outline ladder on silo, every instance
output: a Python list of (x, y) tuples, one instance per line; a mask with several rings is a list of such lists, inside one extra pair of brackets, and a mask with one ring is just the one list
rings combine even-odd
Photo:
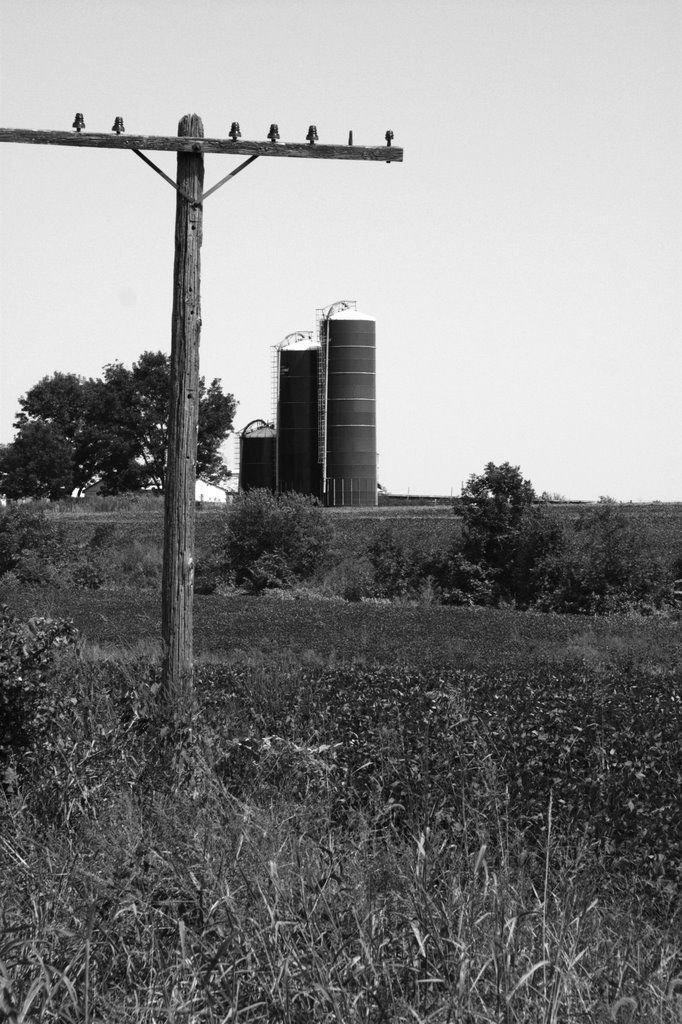
[(271, 381), (271, 417), (272, 423), (275, 429), (275, 488), (277, 494), (279, 491), (279, 378), (279, 373), (281, 344), (272, 346)]
[(322, 465), (322, 484), (323, 494), (326, 489), (325, 479), (326, 475), (326, 406), (327, 384), (327, 337), (325, 309), (316, 309), (316, 317), (315, 334), (320, 346), (318, 361), (318, 464)]
[(233, 445), (233, 463), (234, 465), (233, 476), (236, 476), (238, 490), (240, 490), (241, 453), (241, 431), (234, 434)]
[(340, 300), (328, 306), (316, 310), (316, 336), (320, 345), (320, 352), (318, 364), (318, 463), (322, 465), (322, 485), (323, 497), (326, 493), (327, 487), (326, 473), (327, 457), (326, 435), (327, 417), (328, 368), (329, 319), (333, 313), (346, 309), (358, 310), (356, 300)]

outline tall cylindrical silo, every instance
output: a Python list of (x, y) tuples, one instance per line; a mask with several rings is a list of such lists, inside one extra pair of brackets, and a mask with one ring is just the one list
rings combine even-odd
[(376, 322), (374, 318), (347, 308), (330, 314), (325, 324), (325, 437), (324, 492), (326, 505), (373, 506), (377, 504), (376, 394)]
[(320, 347), (309, 332), (299, 332), (286, 338), (278, 348), (277, 455), (277, 490), (282, 493), (293, 491), (319, 498), (321, 489), (321, 472), (318, 457), (318, 375)]
[(257, 419), (248, 424), (240, 434), (239, 487), (241, 491), (259, 488), (266, 488), (274, 491), (276, 480), (276, 430), (263, 420)]

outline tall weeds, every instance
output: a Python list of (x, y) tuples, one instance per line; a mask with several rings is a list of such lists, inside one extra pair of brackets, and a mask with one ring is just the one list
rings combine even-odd
[[(62, 706), (46, 743), (28, 752), (2, 792), (0, 862), (4, 888), (0, 924), (0, 1012), (13, 1024), (25, 1021), (134, 1024), (187, 1024), (417, 1021), (426, 1024), (539, 1021), (545, 1024), (627, 1019), (635, 1007), (641, 1021), (678, 1022), (682, 996), (682, 947), (677, 906), (652, 902), (633, 876), (614, 876), (594, 837), (567, 828), (553, 793), (535, 830), (529, 830), (514, 802), (493, 737), (464, 688), (444, 680), (418, 701), (416, 685), (404, 707), (386, 679), (370, 701), (368, 674), (353, 677), (365, 687), (344, 715), (330, 721), (331, 686), (344, 676), (284, 668), (277, 675), (258, 666), (223, 673), (207, 667), (199, 706), (174, 734), (156, 715), (157, 669), (143, 662), (85, 661), (77, 653), (63, 657), (56, 682)], [(435, 721), (447, 721), (462, 757), (447, 770)]]

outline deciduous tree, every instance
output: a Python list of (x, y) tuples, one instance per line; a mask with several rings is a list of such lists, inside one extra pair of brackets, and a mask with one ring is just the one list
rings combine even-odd
[[(74, 374), (56, 373), (41, 380), (19, 400), (20, 410), (15, 421), (18, 436), (0, 454), (0, 485), (7, 496), (56, 496), (98, 481), (104, 493), (118, 493), (148, 486), (164, 488), (170, 396), (170, 360), (165, 353), (146, 351), (130, 370), (118, 361), (104, 367), (101, 379), (85, 379)], [(197, 476), (217, 484), (228, 475), (219, 449), (231, 430), (236, 407), (233, 395), (224, 393), (217, 378), (207, 387), (202, 377), (200, 387)], [(71, 476), (66, 471), (67, 453)]]
[(0, 490), (7, 498), (16, 499), (25, 497), (59, 499), (70, 494), (73, 488), (72, 447), (53, 423), (40, 421), (28, 421), (21, 426), (15, 440), (10, 444), (0, 448)]
[(523, 518), (535, 499), (535, 493), (530, 481), (524, 479), (518, 467), (511, 466), (508, 462), (498, 466), (490, 461), (482, 474), (470, 476), (462, 495), (464, 510), (464, 555), (474, 563), (483, 561), (504, 576), (513, 559), (514, 549)]
[(486, 465), (483, 475), (471, 475), (463, 492), (463, 554), (468, 561), (484, 569), (493, 582), (496, 599), (513, 600), (522, 607), (531, 603), (537, 596), (536, 568), (540, 562), (563, 547), (564, 537), (561, 527), (546, 510), (534, 506), (536, 498), (532, 484), (522, 476), (519, 468), (506, 462), (498, 466), (491, 462)]

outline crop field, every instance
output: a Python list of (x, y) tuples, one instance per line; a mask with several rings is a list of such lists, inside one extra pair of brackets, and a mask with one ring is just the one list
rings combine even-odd
[[(32, 582), (0, 578), (0, 845), (0, 1020), (74, 1024), (531, 1024), (680, 1024), (682, 1003), (682, 612), (671, 605), (604, 616), (437, 604), (426, 591), (414, 599), (342, 600), (325, 579), (255, 594), (230, 585), (195, 595), (195, 696), (174, 702), (160, 688), (159, 506), (49, 513), (77, 545), (102, 544), (122, 576), (84, 587), (50, 573)], [(446, 548), (462, 525), (447, 507), (331, 510), (333, 556), (353, 565), (386, 527), (411, 550)], [(662, 559), (680, 555), (682, 506), (626, 506)], [(199, 564), (222, 545), (225, 512), (208, 507), (197, 512)], [(557, 511), (569, 521), (579, 510), (567, 504)]]
[[(325, 513), (333, 523), (338, 547), (350, 551), (357, 550), (373, 536), (388, 526), (400, 538), (407, 539), (414, 547), (424, 550), (446, 547), (461, 535), (461, 518), (455, 506), (437, 504), (391, 506), (363, 509), (330, 509)], [(128, 509), (97, 511), (82, 507), (67, 506), (65, 510), (54, 512), (54, 517), (69, 534), (80, 537), (89, 535), (104, 522), (109, 522), (133, 533), (140, 542), (161, 545), (163, 534), (163, 510), (161, 499), (150, 499)], [(654, 554), (666, 560), (682, 554), (682, 503), (661, 503), (639, 504), (632, 503), (618, 506), (629, 519), (643, 530)], [(208, 504), (197, 508), (196, 539), (198, 556), (215, 548), (224, 531), (224, 508)], [(581, 503), (553, 503), (550, 508), (564, 524), (572, 525), (583, 509), (596, 507)], [(106, 507), (106, 498), (101, 502)]]
[[(606, 618), (516, 612), (509, 610), (452, 608), (372, 602), (352, 603), (306, 597), (231, 595), (195, 597), (195, 651), (200, 661), (231, 661), (258, 660), (377, 664), (405, 664), (417, 667), (489, 668), (503, 664), (516, 667), (576, 661), (591, 665), (650, 662), (670, 668), (679, 662), (682, 651), (679, 619), (668, 617), (610, 616)], [(85, 640), (107, 651), (154, 650), (160, 638), (160, 598), (156, 592), (140, 591), (133, 600), (127, 592), (83, 592), (25, 588), (4, 595), (14, 613), (25, 619), (35, 615), (71, 618)]]

